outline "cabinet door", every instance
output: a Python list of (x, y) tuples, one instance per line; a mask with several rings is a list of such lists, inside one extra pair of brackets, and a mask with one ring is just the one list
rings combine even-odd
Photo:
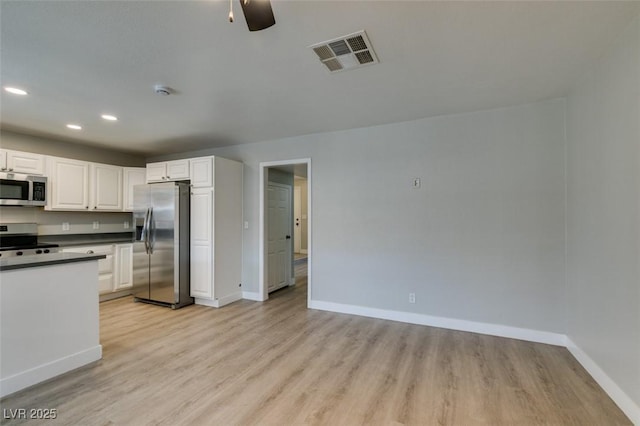
[(133, 211), (133, 186), (138, 185), (145, 184), (146, 180), (146, 168), (127, 168), (123, 168), (123, 203), (125, 211)]
[(150, 163), (146, 165), (146, 180), (148, 183), (155, 182), (161, 182), (166, 180), (166, 163), (162, 162), (160, 163)]
[(118, 291), (124, 289), (131, 288), (133, 283), (132, 278), (133, 268), (132, 264), (133, 256), (133, 244), (118, 244), (116, 247), (116, 263), (114, 291)]
[(49, 169), (50, 201), (46, 208), (52, 210), (87, 210), (89, 207), (89, 163), (83, 161), (54, 157), (50, 157)]
[(45, 167), (45, 158), (43, 155), (31, 153), (15, 151), (7, 151), (6, 156), (6, 162), (8, 170), (11, 171), (36, 175), (43, 175)]
[(170, 161), (166, 163), (166, 178), (169, 180), (184, 180), (190, 178), (189, 172), (189, 160), (177, 160), (175, 161)]
[(190, 271), (191, 297), (214, 299), (213, 277), (212, 273), (213, 261), (213, 190), (209, 188), (193, 188), (191, 196), (191, 212)]
[(205, 158), (190, 159), (190, 174), (191, 184), (194, 188), (203, 187), (213, 187), (213, 157), (207, 157)]
[(94, 210), (104, 210), (117, 211), (122, 210), (122, 167), (103, 164), (91, 164), (91, 184), (92, 203), (91, 208)]

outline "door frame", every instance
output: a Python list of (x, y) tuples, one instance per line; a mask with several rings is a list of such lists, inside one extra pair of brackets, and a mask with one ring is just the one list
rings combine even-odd
[(312, 291), (312, 193), (312, 175), (311, 158), (304, 158), (300, 159), (295, 159), (278, 161), (260, 162), (259, 165), (259, 283), (258, 291), (260, 300), (264, 301), (269, 299), (267, 286), (268, 268), (268, 263), (265, 258), (267, 254), (267, 243), (266, 202), (266, 195), (268, 184), (268, 170), (270, 167), (287, 165), (306, 165), (307, 171), (307, 240), (308, 260), (307, 267), (308, 271), (307, 284), (308, 288), (307, 307), (310, 304)]
[[(293, 215), (292, 219), (293, 223), (293, 253), (301, 253), (301, 237), (302, 233), (301, 222), (302, 221), (301, 214), (301, 191), (300, 186), (296, 186), (294, 176), (293, 197)], [(296, 217), (299, 217), (299, 222), (298, 226), (295, 225)]]

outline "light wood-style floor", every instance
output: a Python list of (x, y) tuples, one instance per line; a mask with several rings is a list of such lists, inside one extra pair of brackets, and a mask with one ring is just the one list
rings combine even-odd
[[(294, 425), (306, 424), (343, 425), (539, 425), (613, 425), (632, 424), (564, 348), (507, 339), (306, 309), (306, 276), (299, 277), (297, 286), (276, 292), (267, 303), (241, 301), (220, 309), (192, 306), (175, 311), (157, 306), (133, 303), (129, 297), (101, 304), (101, 341), (104, 353), (101, 361), (4, 399), (1, 408), (57, 408), (57, 419), (37, 424), (82, 425)], [(24, 421), (2, 419), (3, 424), (19, 424)]]

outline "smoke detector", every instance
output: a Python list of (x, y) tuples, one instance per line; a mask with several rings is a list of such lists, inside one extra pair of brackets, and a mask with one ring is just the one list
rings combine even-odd
[(355, 33), (319, 43), (309, 46), (316, 54), (324, 66), (331, 72), (335, 72), (347, 70), (375, 64), (379, 62), (365, 31), (362, 30)]
[(159, 95), (166, 96), (170, 95), (173, 91), (174, 90), (169, 87), (160, 85), (155, 85), (154, 88), (155, 93)]

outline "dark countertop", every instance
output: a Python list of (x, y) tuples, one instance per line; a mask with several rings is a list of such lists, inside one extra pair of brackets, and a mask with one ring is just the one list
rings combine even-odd
[(132, 232), (123, 232), (121, 233), (74, 234), (68, 235), (54, 235), (38, 236), (38, 243), (45, 243), (58, 244), (61, 248), (74, 246), (93, 245), (100, 245), (124, 243), (133, 243), (135, 234)]
[(65, 253), (60, 252), (58, 253), (54, 253), (46, 254), (15, 257), (0, 260), (0, 271), (4, 271), (54, 265), (97, 260), (106, 258), (106, 255), (102, 254)]

